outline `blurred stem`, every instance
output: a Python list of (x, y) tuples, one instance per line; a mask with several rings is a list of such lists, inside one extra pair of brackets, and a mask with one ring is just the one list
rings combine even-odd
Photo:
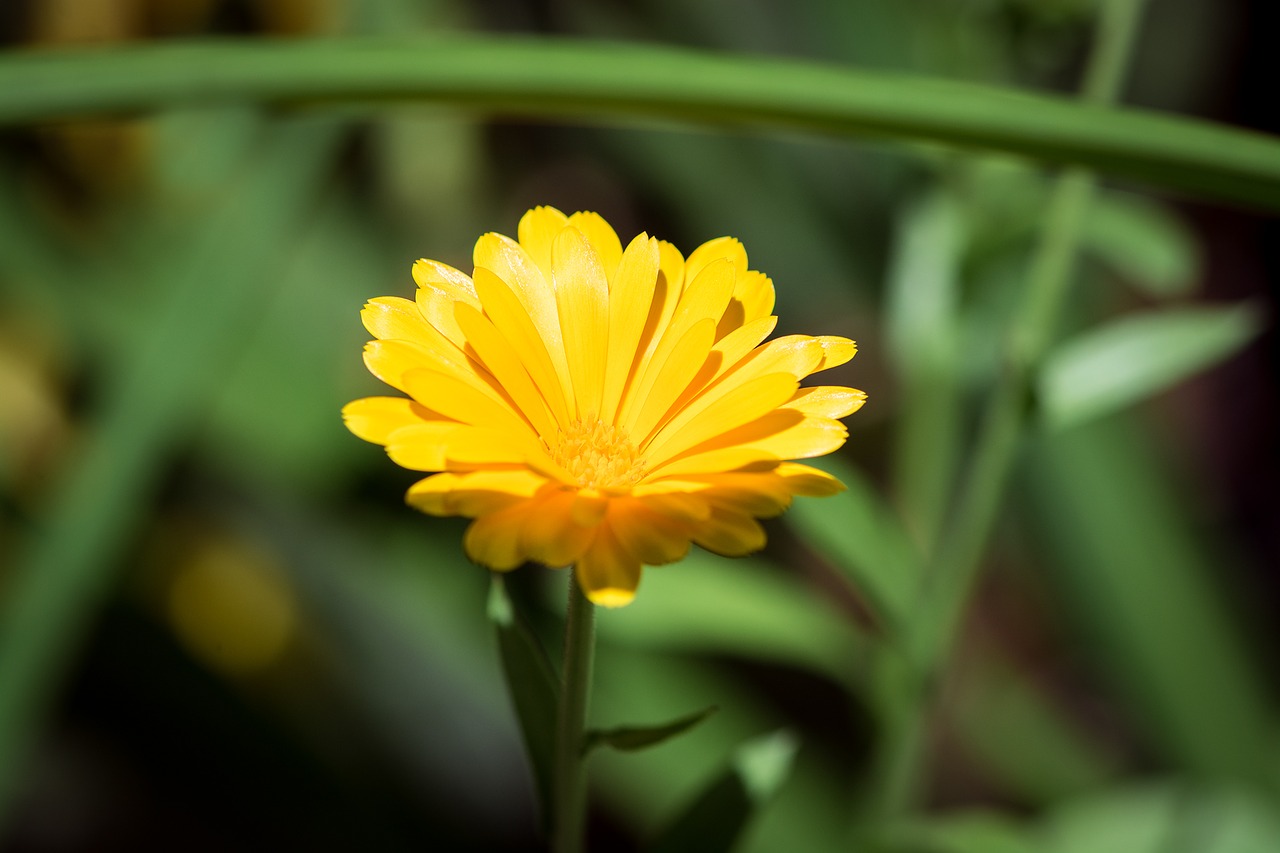
[[(905, 720), (889, 728), (876, 768), (881, 819), (892, 820), (912, 808), (918, 788), (934, 684), (954, 643), (963, 613), (980, 570), (982, 553), (994, 524), (1029, 414), (1032, 379), (1056, 326), (1058, 314), (1069, 285), (1081, 224), (1094, 192), (1096, 180), (1086, 169), (1068, 169), (1057, 181), (1050, 200), (1041, 241), (1032, 262), (1024, 298), (1008, 335), (1005, 369), (989, 399), (966, 476), (960, 487), (957, 504), (930, 559), (906, 666), (913, 671), (903, 682), (911, 693)], [(1136, 35), (1144, 0), (1111, 0), (1102, 5), (1096, 41), (1085, 72), (1081, 98), (1103, 105), (1116, 99)]]
[(569, 583), (560, 702), (557, 711), (557, 725), (553, 779), (554, 804), (553, 809), (553, 848), (556, 853), (578, 853), (582, 850), (585, 823), (586, 779), (583, 750), (585, 723), (590, 690), (594, 644), (594, 607), (584, 596), (571, 569)]
[[(1096, 105), (1006, 88), (859, 70), (811, 62), (609, 42), (448, 34), (446, 38), (385, 38), (196, 42), (53, 51), (10, 51), (0, 57), (0, 125), (151, 110), (174, 105), (257, 102), (274, 104), (365, 103), (395, 100), (454, 105), (503, 114), (673, 120), (712, 126), (788, 128), (847, 136), (875, 136), (925, 140), (973, 149), (1000, 150), (1057, 163), (1070, 163), (1198, 193), (1280, 208), (1280, 143), (1264, 135), (1141, 110), (1100, 110)], [(1098, 59), (1089, 79), (1114, 80), (1128, 50), (1123, 47)]]

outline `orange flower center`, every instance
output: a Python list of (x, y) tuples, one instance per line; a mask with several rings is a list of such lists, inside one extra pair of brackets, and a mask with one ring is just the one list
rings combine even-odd
[(594, 419), (588, 421), (580, 420), (572, 422), (566, 430), (562, 430), (548, 446), (554, 460), (575, 478), (581, 488), (615, 488), (632, 486), (639, 482), (645, 472), (643, 461), (637, 448), (632, 444), (628, 435), (622, 428)]

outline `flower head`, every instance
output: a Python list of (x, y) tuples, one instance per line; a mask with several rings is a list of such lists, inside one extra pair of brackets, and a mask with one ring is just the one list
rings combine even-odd
[(766, 536), (757, 519), (781, 513), (794, 495), (832, 495), (844, 486), (822, 471), (789, 460), (827, 454), (843, 444), (848, 432), (837, 419), (856, 411), (866, 398), (862, 391), (838, 386), (798, 387), (802, 378), (850, 360), (857, 349), (848, 338), (793, 335), (762, 343), (776, 325), (773, 282), (748, 266), (744, 247), (731, 237), (708, 241), (685, 259), (673, 246), (641, 233), (624, 248), (612, 228), (599, 215), (538, 207), (520, 219), (517, 241), (492, 232), (476, 241), (473, 276), (432, 260), (415, 263), (416, 302), (394, 297), (373, 298), (363, 309), (363, 323), (375, 339), (365, 349), (365, 364), (377, 378), (409, 396), (356, 399), (342, 410), (348, 429), (365, 440), (384, 445), (391, 459), (407, 469), (435, 473), (410, 487), (406, 501), (426, 513), (472, 517), (463, 545), (471, 560), (504, 571), (531, 559), (553, 567), (575, 565), (580, 585), (594, 603), (618, 607), (633, 599), (643, 566), (679, 561), (692, 542), (721, 555), (744, 555), (762, 547)]

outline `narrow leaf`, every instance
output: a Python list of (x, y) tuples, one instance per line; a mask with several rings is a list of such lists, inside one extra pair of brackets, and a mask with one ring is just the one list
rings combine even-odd
[(488, 617), (495, 627), (504, 674), (529, 759), (545, 827), (549, 826), (556, 713), (559, 691), (558, 681), (546, 652), (518, 613), (506, 592), (502, 578), (495, 574), (492, 579), (488, 608)]
[(1194, 285), (1200, 265), (1197, 245), (1189, 230), (1170, 210), (1155, 202), (1127, 193), (1110, 192), (1099, 195), (1082, 225), (1081, 244), (1083, 250), (1100, 261), (1148, 297), (1163, 298), (1188, 294)]
[(1087, 332), (1059, 347), (1045, 362), (1039, 380), (1039, 400), (1044, 421), (1051, 429), (1077, 425), (1116, 411), (1154, 395), (1234, 354), (1257, 335), (1263, 326), (1258, 310), (1248, 303), (1224, 307), (1202, 307), (1169, 309), (1123, 318)]
[(892, 480), (894, 496), (912, 533), (927, 549), (935, 540), (945, 512), (962, 432), (957, 350), (958, 343), (956, 309), (960, 264), (966, 243), (963, 213), (947, 192), (935, 191), (909, 204), (899, 216), (887, 283), (886, 323), (893, 364), (900, 388), (900, 430), (894, 445)]
[[(848, 678), (850, 656), (865, 645), (863, 635), (833, 604), (829, 596), (810, 589), (780, 573), (759, 558), (725, 558), (694, 550), (673, 571), (657, 570), (645, 574), (644, 606), (620, 609), (599, 624), (600, 637), (610, 642), (649, 649), (735, 656), (799, 667), (842, 682)], [(715, 607), (706, 607), (707, 601), (716, 601)]]
[(621, 751), (634, 751), (657, 745), (691, 729), (712, 715), (719, 709), (715, 705), (667, 723), (655, 726), (633, 727), (622, 727), (606, 730), (592, 730), (587, 732), (583, 750), (585, 756), (600, 746), (608, 746)]
[(673, 119), (699, 124), (788, 128), (833, 134), (904, 138), (1007, 152), (1119, 174), (1161, 186), (1280, 207), (1280, 142), (1269, 136), (1151, 111), (1110, 108), (1025, 91), (776, 58), (582, 40), (525, 39), (453, 34), (444, 39), (320, 39), (292, 42), (200, 42), (73, 50), (11, 51), (0, 59), (0, 125), (82, 116), (134, 112), (190, 103), (360, 101), (396, 99), (451, 104), (530, 115), (587, 115), (597, 121), (626, 117)]
[(769, 802), (789, 776), (799, 741), (787, 730), (780, 730), (744, 743), (735, 751), (730, 767), (699, 796), (688, 809), (678, 817), (649, 849), (653, 853), (721, 853), (732, 850), (751, 818)]

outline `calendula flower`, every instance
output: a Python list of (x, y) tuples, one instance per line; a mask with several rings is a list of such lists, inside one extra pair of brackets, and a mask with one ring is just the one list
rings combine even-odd
[(416, 301), (382, 296), (367, 303), (361, 318), (374, 339), (365, 348), (365, 364), (377, 378), (409, 396), (357, 399), (342, 410), (348, 428), (360, 438), (383, 445), (392, 460), (407, 469), (436, 473), (412, 485), (407, 503), (429, 514), (474, 517), (463, 541), (467, 555), (482, 566), (505, 571), (532, 559), (552, 567), (574, 565), (584, 594), (597, 605), (620, 606), (633, 599), (643, 567), (681, 560), (693, 543), (721, 555), (743, 555), (763, 547), (766, 535), (757, 519), (782, 513), (794, 495), (829, 495), (844, 488), (834, 477), (791, 460), (827, 454), (844, 444), (848, 431), (838, 419), (856, 411), (866, 399), (862, 391), (838, 386), (799, 387), (800, 379), (852, 359), (856, 344), (842, 337), (793, 335), (762, 343), (775, 329), (774, 289), (769, 277), (749, 268), (744, 246), (730, 237), (711, 240), (685, 259), (673, 246), (642, 233), (625, 247), (601, 216), (538, 207), (520, 219), (517, 240), (489, 232), (475, 243), (473, 276), (430, 259), (415, 262)]

